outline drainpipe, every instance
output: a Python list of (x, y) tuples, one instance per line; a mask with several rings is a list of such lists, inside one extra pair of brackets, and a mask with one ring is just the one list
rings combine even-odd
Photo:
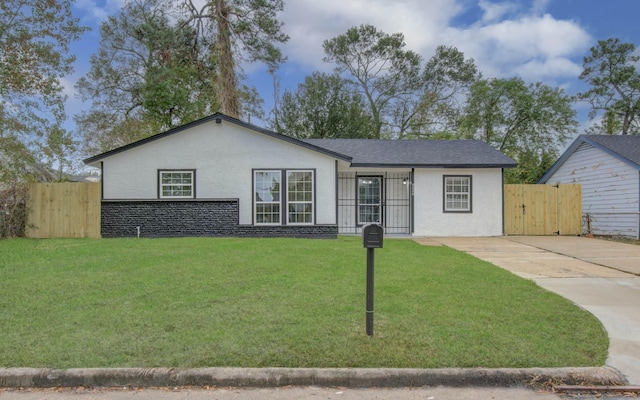
[(502, 168), (501, 171), (501, 185), (502, 209), (502, 235), (505, 236), (505, 220), (504, 216), (505, 212), (504, 193), (504, 168)]
[(410, 173), (410, 177), (409, 181), (410, 185), (409, 191), (410, 190), (409, 194), (410, 204), (410, 234), (413, 235), (415, 230), (414, 213), (414, 178), (414, 173), (415, 169), (413, 168), (412, 168)]

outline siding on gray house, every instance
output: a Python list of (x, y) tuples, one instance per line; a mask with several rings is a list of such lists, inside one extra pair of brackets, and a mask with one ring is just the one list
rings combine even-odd
[[(548, 184), (565, 183), (563, 184), (578, 183), (582, 186), (583, 231), (588, 234), (587, 217), (590, 221), (591, 234), (600, 235), (620, 235), (638, 238), (640, 227), (640, 166), (610, 148), (621, 145), (613, 142), (624, 141), (629, 142), (629, 137), (600, 137), (592, 135), (581, 135), (539, 182)], [(640, 137), (630, 141), (640, 143)], [(626, 154), (632, 158), (634, 154)], [(624, 148), (629, 147), (626, 142)]]

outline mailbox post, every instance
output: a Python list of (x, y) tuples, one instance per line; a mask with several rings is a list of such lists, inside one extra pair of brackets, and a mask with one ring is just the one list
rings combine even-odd
[(373, 324), (374, 302), (374, 252), (375, 248), (383, 248), (383, 229), (380, 225), (374, 224), (363, 227), (363, 245), (367, 250), (367, 266), (366, 289), (366, 332), (368, 336), (373, 336)]

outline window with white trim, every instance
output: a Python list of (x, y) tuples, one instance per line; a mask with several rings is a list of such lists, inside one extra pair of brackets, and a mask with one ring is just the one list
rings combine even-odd
[(472, 212), (471, 191), (471, 176), (444, 176), (444, 212)]
[(195, 170), (161, 170), (159, 173), (159, 198), (195, 198), (194, 182)]
[(288, 205), (288, 224), (313, 224), (313, 171), (287, 171), (287, 189), (288, 193), (287, 197)]
[(382, 177), (376, 176), (364, 176), (357, 178), (358, 189), (357, 206), (358, 210), (357, 215), (357, 221), (358, 225), (363, 225), (373, 223), (380, 224), (382, 219)]
[(254, 175), (254, 215), (256, 224), (267, 225), (277, 225), (281, 224), (292, 225), (306, 225), (314, 223), (314, 170), (255, 170)]
[(280, 211), (281, 201), (280, 197), (281, 185), (281, 171), (255, 171), (254, 180), (255, 208), (255, 220), (256, 224), (281, 224)]

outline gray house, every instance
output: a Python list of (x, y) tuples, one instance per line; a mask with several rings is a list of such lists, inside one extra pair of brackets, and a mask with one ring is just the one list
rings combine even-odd
[(617, 235), (640, 238), (640, 136), (580, 135), (541, 179), (539, 183), (553, 184), (562, 183), (579, 183), (582, 187), (583, 232), (598, 235)]
[(334, 237), (338, 234), (358, 234), (366, 224), (382, 224), (387, 234), (430, 236), (495, 236), (503, 233), (503, 168), (514, 167), (517, 163), (482, 141), (308, 140), (297, 140), (218, 113), (194, 122), (84, 160), (86, 164), (101, 169), (102, 185), (101, 229), (103, 237), (140, 236), (283, 236)]

